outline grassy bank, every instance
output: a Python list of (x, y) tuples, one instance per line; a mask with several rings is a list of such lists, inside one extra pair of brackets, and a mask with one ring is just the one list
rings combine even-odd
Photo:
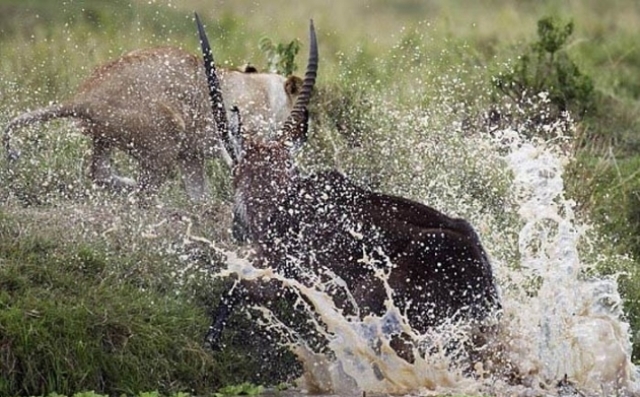
[[(570, 196), (576, 200), (581, 218), (592, 220), (604, 244), (601, 253), (630, 255), (623, 268), (612, 265), (600, 270), (608, 273), (627, 272), (621, 279), (627, 314), (632, 326), (635, 358), (640, 357), (640, 218), (639, 205), (640, 123), (640, 9), (632, 0), (567, 2), (453, 1), (337, 1), (328, 14), (325, 1), (311, 0), (295, 5), (285, 1), (70, 1), (59, 4), (44, 0), (0, 1), (0, 127), (22, 111), (69, 97), (93, 67), (133, 49), (162, 45), (177, 45), (195, 53), (199, 49), (191, 13), (195, 10), (204, 16), (218, 62), (224, 65), (268, 64), (257, 45), (265, 35), (277, 43), (299, 39), (305, 54), (308, 17), (313, 17), (320, 37), (321, 67), (313, 109), (314, 131), (301, 159), (307, 170), (336, 167), (362, 183), (387, 192), (433, 200), (457, 214), (479, 221), (484, 213), (500, 217), (509, 176), (469, 159), (464, 142), (486, 128), (482, 115), (491, 109), (502, 109), (509, 100), (495, 85), (495, 77), (511, 69), (537, 38), (537, 21), (551, 13), (575, 24), (563, 51), (592, 82), (594, 107), (579, 117), (567, 183)], [(9, 174), (2, 151), (0, 158), (0, 369), (0, 395), (41, 395), (92, 390), (112, 394), (152, 391), (208, 394), (225, 385), (249, 381), (268, 384), (291, 379), (299, 370), (288, 353), (270, 351), (271, 342), (240, 314), (233, 319), (225, 351), (213, 355), (200, 346), (210, 309), (220, 296), (222, 281), (209, 279), (210, 271), (222, 266), (218, 253), (189, 239), (186, 230), (215, 241), (222, 247), (231, 247), (229, 174), (215, 159), (207, 165), (213, 199), (201, 207), (188, 204), (176, 177), (161, 190), (162, 207), (142, 211), (123, 198), (93, 189), (85, 174), (90, 144), (69, 122), (51, 122), (46, 127), (21, 130), (15, 138), (25, 159)], [(444, 146), (457, 152), (417, 152), (412, 140), (442, 140)], [(117, 155), (116, 167), (135, 176), (135, 162)], [(440, 189), (440, 185), (467, 186), (464, 197)], [(448, 129), (454, 123), (460, 136), (445, 137), (427, 132)], [(418, 158), (423, 165), (424, 169), (412, 169)]]
[[(131, 207), (114, 203), (100, 207), (76, 204), (54, 210), (46, 207), (20, 209), (8, 203), (0, 212), (0, 350), (0, 395), (40, 395), (54, 391), (63, 394), (72, 394), (82, 390), (98, 390), (111, 395), (133, 395), (143, 391), (156, 390), (162, 393), (188, 392), (198, 395), (209, 394), (226, 385), (250, 381), (267, 384), (273, 379), (287, 379), (286, 374), (295, 374), (295, 367), (282, 352), (266, 348), (272, 344), (265, 334), (254, 336), (249, 320), (240, 315), (233, 317), (225, 343), (236, 347), (214, 355), (201, 344), (208, 325), (210, 308), (219, 298), (223, 284), (208, 277), (220, 265), (219, 256), (199, 243), (184, 241), (187, 229), (210, 236), (218, 235), (217, 228), (228, 221), (206, 215), (218, 209), (207, 207), (190, 212), (168, 209), (137, 214)], [(264, 360), (281, 364), (267, 365)]]

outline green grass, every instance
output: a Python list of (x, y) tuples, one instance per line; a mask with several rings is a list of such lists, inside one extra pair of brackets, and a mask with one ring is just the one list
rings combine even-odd
[[(135, 227), (136, 223), (149, 226), (154, 220), (152, 214), (136, 215), (108, 229), (98, 218), (106, 219), (111, 211), (127, 211), (124, 207), (111, 206), (103, 211), (84, 208), (33, 211), (29, 209), (0, 211), (0, 364), (0, 395), (41, 395), (53, 392), (71, 394), (83, 390), (98, 390), (105, 393), (133, 395), (146, 390), (158, 390), (164, 393), (187, 391), (199, 395), (211, 393), (224, 386), (250, 380), (268, 385), (295, 372), (295, 364), (285, 351), (272, 349), (268, 335), (253, 335), (249, 321), (239, 314), (231, 318), (230, 332), (225, 335), (225, 344), (238, 347), (213, 355), (202, 347), (202, 339), (209, 323), (208, 313), (219, 298), (223, 285), (209, 278), (202, 270), (220, 265), (218, 256), (204, 247), (177, 244), (187, 225), (178, 221), (152, 229)], [(201, 224), (195, 226), (194, 233), (204, 232), (214, 221), (205, 218), (206, 209), (201, 209)], [(167, 214), (155, 214), (163, 219)], [(97, 238), (100, 228), (104, 234)]]
[[(267, 63), (257, 44), (267, 35), (275, 44), (299, 39), (306, 54), (308, 17), (313, 17), (319, 34), (321, 61), (317, 94), (311, 111), (316, 125), (300, 160), (307, 170), (337, 167), (359, 182), (384, 191), (425, 200), (479, 222), (482, 213), (512, 223), (502, 211), (510, 177), (464, 142), (482, 129), (479, 114), (505, 101), (492, 87), (492, 77), (510, 68), (536, 36), (536, 22), (551, 13), (573, 20), (576, 28), (567, 46), (567, 53), (594, 82), (597, 108), (581, 120), (567, 186), (582, 218), (592, 220), (611, 254), (629, 254), (629, 261), (600, 268), (603, 273), (627, 272), (621, 279), (627, 315), (632, 325), (635, 360), (640, 356), (640, 238), (639, 188), (640, 134), (640, 15), (632, 0), (567, 2), (455, 1), (337, 2), (328, 14), (324, 0), (310, 0), (295, 6), (282, 0), (259, 3), (251, 1), (70, 1), (59, 3), (43, 0), (0, 0), (0, 126), (22, 111), (67, 98), (95, 66), (136, 48), (173, 44), (195, 52), (199, 49), (191, 12), (203, 15), (218, 63), (237, 66), (249, 61), (262, 69)], [(200, 347), (210, 307), (217, 301), (222, 285), (207, 278), (202, 268), (222, 266), (215, 252), (184, 241), (188, 220), (193, 223), (196, 233), (229, 247), (229, 172), (216, 160), (207, 165), (214, 198), (207, 204), (190, 206), (175, 177), (160, 193), (165, 206), (145, 212), (129, 204), (126, 198), (92, 190), (85, 174), (89, 143), (69, 122), (54, 122), (16, 133), (16, 144), (25, 155), (11, 174), (0, 155), (0, 357), (1, 395), (45, 395), (53, 391), (70, 395), (81, 390), (134, 394), (144, 391), (211, 393), (226, 385), (249, 381), (267, 384), (290, 378), (296, 370), (292, 357), (281, 351), (269, 353), (271, 342), (241, 316), (234, 316), (226, 342), (231, 347), (214, 356)], [(119, 155), (115, 166), (135, 176), (135, 162)], [(439, 151), (416, 151), (416, 143), (440, 142)], [(279, 365), (265, 366), (262, 354), (278, 360)], [(461, 125), (459, 131), (448, 132), (455, 121)], [(505, 241), (486, 241), (493, 248)], [(463, 186), (455, 191), (438, 186)], [(191, 267), (184, 271), (185, 255)]]
[(140, 289), (140, 278), (115, 271), (109, 265), (110, 259), (99, 249), (82, 244), (76, 244), (35, 235), (23, 239), (20, 235), (20, 228), (4, 214), (0, 238), (0, 344), (3, 348), (0, 357), (0, 395), (28, 394), (33, 395), (51, 392), (70, 393), (87, 389), (101, 390), (110, 393), (133, 393), (144, 390), (160, 389), (167, 392), (182, 390), (206, 391), (217, 368), (211, 355), (198, 344), (198, 336), (207, 325), (204, 311), (175, 295), (162, 293), (155, 288)]

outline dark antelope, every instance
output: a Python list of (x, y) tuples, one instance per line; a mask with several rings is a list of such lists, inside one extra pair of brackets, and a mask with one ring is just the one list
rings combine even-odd
[[(334, 298), (338, 307), (361, 314), (384, 314), (387, 295), (382, 282), (373, 273), (381, 268), (388, 272), (388, 282), (393, 291), (394, 304), (406, 315), (411, 326), (420, 333), (449, 319), (463, 319), (478, 324), (501, 307), (490, 263), (475, 231), (467, 221), (449, 217), (432, 208), (407, 199), (373, 192), (356, 185), (337, 171), (329, 171), (302, 177), (294, 162), (292, 152), (304, 142), (307, 136), (308, 106), (318, 67), (318, 52), (313, 22), (310, 26), (310, 53), (302, 88), (293, 108), (275, 140), (266, 142), (242, 134), (237, 110), (232, 120), (226, 120), (221, 92), (207, 38), (202, 26), (198, 24), (216, 122), (225, 138), (224, 145), (234, 162), (233, 181), (235, 192), (235, 212), (246, 227), (248, 236), (254, 245), (260, 266), (271, 266), (279, 273), (306, 283), (299, 266), (323, 277), (339, 277), (346, 282), (358, 308), (354, 308), (339, 293)], [(240, 288), (224, 296), (215, 314), (206, 341), (213, 347), (219, 346), (221, 333), (234, 304), (243, 298), (264, 299), (275, 296), (275, 284), (263, 283), (261, 289), (254, 287)], [(363, 255), (373, 259), (364, 264)]]

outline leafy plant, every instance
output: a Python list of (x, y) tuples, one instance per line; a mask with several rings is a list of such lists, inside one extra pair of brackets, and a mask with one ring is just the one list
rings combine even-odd
[[(76, 393), (72, 396), (75, 397), (101, 397), (104, 395), (96, 393), (93, 391), (85, 391), (87, 392), (82, 392)], [(148, 393), (142, 393), (141, 392), (140, 397), (158, 397), (157, 393), (154, 394), (156, 395), (152, 395)], [(48, 396), (51, 397), (51, 396), (52, 395)]]
[(216, 397), (234, 396), (245, 395), (254, 396), (262, 393), (264, 388), (261, 386), (252, 384), (252, 383), (245, 382), (237, 385), (229, 385), (221, 389), (213, 395)]
[[(72, 397), (109, 397), (105, 394), (96, 393), (95, 391), (85, 391), (73, 394)], [(135, 396), (137, 397), (161, 397), (162, 395), (157, 391), (150, 392), (141, 392)], [(168, 395), (171, 397), (190, 397), (192, 394), (182, 392), (178, 392)], [(57, 393), (53, 392), (45, 396), (48, 397), (67, 397), (67, 395)], [(122, 393), (121, 397), (126, 397), (126, 395)]]
[(157, 391), (153, 391), (151, 392), (143, 392), (139, 393), (138, 397), (160, 397), (160, 395)]
[(566, 44), (574, 29), (573, 22), (564, 23), (555, 17), (546, 17), (538, 20), (538, 40), (530, 45), (520, 57), (511, 71), (502, 73), (494, 78), (494, 84), (503, 93), (511, 98), (519, 104), (523, 104), (534, 96), (547, 92), (549, 102), (554, 106), (557, 114), (569, 111), (573, 117), (581, 118), (588, 112), (594, 110), (595, 103), (594, 92), (594, 85), (591, 77), (581, 72), (579, 68), (567, 53)]
[(286, 76), (293, 74), (297, 69), (295, 58), (300, 49), (300, 41), (295, 39), (288, 43), (274, 43), (269, 37), (263, 37), (259, 42), (259, 48), (265, 55), (267, 59), (269, 71)]

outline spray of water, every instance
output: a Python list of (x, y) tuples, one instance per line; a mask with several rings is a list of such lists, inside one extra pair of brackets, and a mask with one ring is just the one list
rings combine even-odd
[[(523, 225), (519, 233), (520, 267), (517, 271), (520, 280), (526, 278), (539, 280), (535, 293), (524, 295), (505, 290), (505, 324), (508, 329), (511, 360), (534, 381), (541, 382), (546, 385), (565, 376), (574, 382), (578, 389), (608, 395), (621, 390), (632, 392), (638, 390), (638, 376), (630, 358), (629, 326), (622, 319), (622, 305), (615, 278), (588, 278), (585, 272), (592, 265), (581, 260), (578, 251), (579, 240), (585, 237), (585, 227), (575, 220), (572, 201), (565, 198), (562, 175), (565, 158), (551, 146), (542, 143), (522, 142), (514, 139), (506, 159), (514, 175), (513, 190), (518, 197), (519, 213)], [(516, 135), (515, 131), (504, 131), (504, 135)]]
[[(246, 279), (273, 278), (294, 289), (305, 298), (318, 333), (327, 339), (326, 351), (318, 352), (299, 334), (282, 323), (266, 309), (261, 309), (267, 325), (279, 329), (305, 366), (305, 373), (300, 382), (301, 387), (311, 392), (329, 392), (348, 395), (362, 391), (397, 394), (485, 393), (503, 395), (558, 394), (557, 382), (565, 378), (584, 394), (604, 395), (640, 393), (640, 375), (630, 360), (629, 326), (622, 318), (621, 298), (614, 278), (588, 277), (587, 272), (593, 265), (579, 256), (579, 240), (585, 238), (585, 228), (574, 216), (572, 202), (565, 198), (562, 175), (565, 156), (551, 143), (524, 139), (517, 130), (494, 131), (493, 138), (472, 143), (484, 150), (505, 155), (497, 156), (512, 177), (509, 191), (518, 223), (510, 232), (517, 237), (516, 252), (507, 253), (517, 259), (515, 264), (498, 254), (499, 242), (506, 235), (493, 229), (495, 224), (479, 215), (472, 219), (492, 256), (495, 272), (501, 286), (503, 307), (498, 340), (503, 356), (499, 362), (476, 363), (471, 369), (458, 365), (444, 347), (463, 334), (456, 324), (447, 324), (422, 336), (410, 329), (400, 312), (390, 303), (382, 317), (368, 316), (362, 319), (344, 316), (321, 286), (310, 287), (266, 269), (254, 269), (248, 260), (226, 251), (228, 267), (220, 276), (237, 274)], [(403, 109), (398, 121), (385, 104), (385, 122), (401, 131), (423, 129), (428, 132), (412, 143), (404, 133), (395, 135), (409, 149), (399, 162), (385, 163), (380, 172), (420, 182), (395, 184), (410, 187), (391, 192), (412, 197), (440, 208), (451, 208), (444, 203), (437, 203), (426, 193), (435, 191), (439, 197), (460, 195), (448, 193), (447, 172), (440, 179), (429, 175), (422, 158), (433, 153), (448, 161), (456, 160), (456, 156), (442, 155), (432, 123), (437, 119), (420, 109), (418, 117), (405, 117), (410, 111)], [(415, 363), (408, 363), (396, 355), (387, 338), (391, 331), (403, 330), (418, 346)], [(386, 140), (380, 144), (379, 153), (397, 152), (394, 142)], [(73, 161), (77, 165), (69, 180), (82, 180), (81, 162)], [(111, 227), (101, 232), (103, 236), (123, 227), (117, 218)], [(68, 145), (80, 153), (69, 157), (75, 160), (81, 156), (81, 143)], [(90, 227), (82, 224), (82, 233), (94, 233)], [(507, 364), (508, 371), (495, 371), (496, 367)], [(469, 213), (460, 207), (455, 209), (467, 218)], [(427, 86), (421, 79), (414, 86)], [(16, 85), (8, 91), (15, 92), (20, 88)], [(149, 221), (159, 228), (163, 223)], [(385, 190), (395, 190), (391, 183)], [(93, 221), (83, 215), (83, 221)]]
[[(500, 258), (494, 258), (495, 271), (501, 286), (504, 309), (499, 324), (500, 331), (496, 341), (501, 354), (498, 360), (493, 357), (469, 367), (459, 365), (445, 347), (455, 338), (464, 338), (465, 333), (455, 324), (447, 324), (422, 336), (411, 330), (401, 313), (388, 301), (387, 312), (382, 317), (368, 316), (363, 319), (343, 316), (321, 286), (310, 287), (267, 270), (252, 268), (248, 261), (234, 257), (224, 275), (235, 273), (246, 279), (273, 278), (294, 289), (309, 302), (309, 312), (319, 316), (318, 330), (326, 339), (330, 354), (316, 352), (305, 342), (304, 338), (282, 324), (267, 309), (262, 309), (270, 326), (279, 326), (305, 367), (305, 373), (300, 382), (302, 388), (311, 392), (353, 394), (361, 391), (396, 394), (485, 393), (503, 395), (555, 395), (568, 387), (589, 395), (611, 395), (617, 393), (637, 393), (640, 389), (637, 370), (630, 360), (629, 325), (622, 319), (622, 305), (615, 278), (589, 277), (587, 272), (593, 265), (581, 259), (578, 250), (579, 240), (586, 238), (585, 227), (575, 219), (572, 201), (565, 198), (562, 174), (566, 158), (555, 144), (523, 138), (516, 130), (495, 131), (488, 145), (497, 151), (512, 175), (511, 193), (518, 219), (517, 264), (508, 264)], [(388, 341), (389, 332), (403, 330), (420, 348), (414, 351), (417, 360), (411, 364), (397, 356)]]

